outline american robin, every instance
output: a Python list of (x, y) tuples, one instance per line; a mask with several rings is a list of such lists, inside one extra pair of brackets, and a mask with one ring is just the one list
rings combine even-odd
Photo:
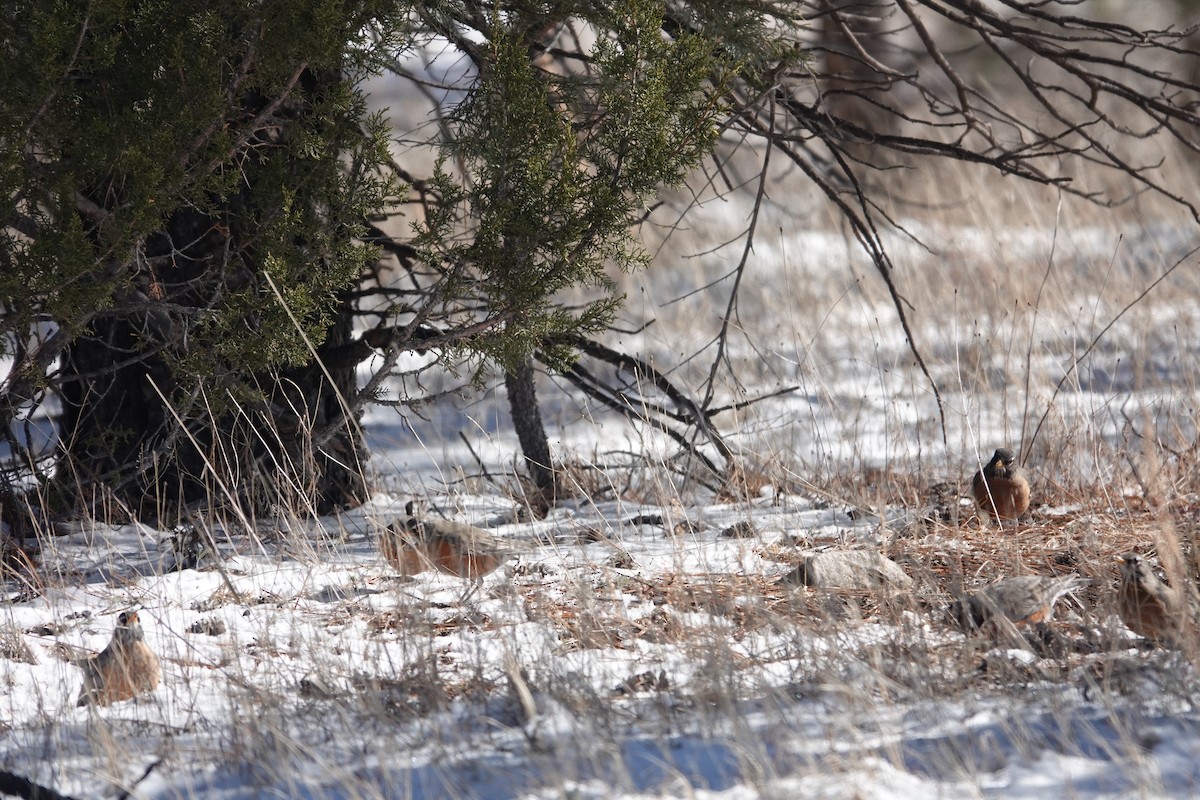
[(390, 525), (381, 536), (380, 546), (383, 556), (403, 576), (413, 575), (432, 569), (472, 581), (477, 589), (484, 576), (493, 572), (520, 552), (518, 548), (482, 529), (459, 522), (431, 519), (419, 519), (414, 515)]
[(985, 513), (1000, 521), (1017, 519), (1028, 510), (1030, 503), (1030, 486), (1024, 470), (1016, 463), (1013, 453), (1009, 450), (1002, 448), (996, 450), (988, 464), (974, 474), (972, 481), (972, 490), (977, 506)]
[(158, 658), (145, 642), (138, 615), (135, 611), (127, 611), (120, 614), (110, 642), (102, 652), (82, 664), (84, 679), (77, 706), (92, 704), (106, 706), (114, 702), (131, 699), (139, 694), (152, 691), (157, 688), (161, 677), (161, 668)]
[(950, 613), (964, 628), (973, 629), (981, 627), (989, 621), (998, 621), (998, 616), (1017, 626), (1025, 626), (1047, 621), (1052, 617), (1055, 604), (1061, 597), (1086, 585), (1090, 581), (1078, 575), (1051, 577), (1029, 575), (1005, 579), (986, 587), (972, 595), (967, 595), (951, 604)]
[(1132, 631), (1148, 639), (1161, 642), (1174, 640), (1179, 633), (1185, 617), (1186, 604), (1178, 589), (1169, 586), (1161, 580), (1143, 557), (1135, 553), (1125, 553), (1118, 557), (1120, 564), (1120, 581), (1118, 593), (1118, 610), (1124, 624)]

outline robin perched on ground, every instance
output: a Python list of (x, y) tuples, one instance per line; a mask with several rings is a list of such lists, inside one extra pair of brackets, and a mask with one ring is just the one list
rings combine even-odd
[(161, 668), (158, 658), (145, 642), (138, 615), (134, 610), (120, 613), (110, 644), (96, 656), (83, 662), (84, 680), (77, 706), (92, 704), (106, 706), (114, 702), (131, 699), (140, 694), (152, 691), (157, 688), (161, 677)]
[(1090, 581), (1078, 575), (1051, 577), (1029, 575), (1004, 579), (977, 592), (955, 601), (950, 607), (951, 614), (964, 628), (973, 629), (981, 627), (989, 621), (996, 621), (1001, 617), (1016, 626), (1024, 626), (1048, 621), (1052, 617), (1055, 604), (1061, 597), (1086, 585)]
[(1016, 463), (1014, 454), (1009, 450), (1001, 448), (995, 451), (991, 459), (983, 469), (975, 473), (972, 479), (972, 490), (977, 506), (986, 514), (1000, 521), (1016, 520), (1028, 510), (1030, 503), (1030, 486), (1024, 470)]
[(1120, 564), (1120, 582), (1118, 592), (1118, 610), (1124, 624), (1135, 633), (1156, 642), (1173, 642), (1180, 632), (1185, 620), (1187, 605), (1179, 590), (1164, 583), (1155, 573), (1146, 559), (1135, 553), (1125, 553), (1118, 557)]
[(520, 552), (518, 548), (482, 529), (460, 522), (432, 519), (420, 519), (410, 515), (406, 520), (399, 521), (388, 527), (381, 537), (380, 548), (386, 560), (402, 575), (414, 575), (431, 569), (469, 580), (474, 584), (472, 591), (480, 585), (484, 576), (493, 572)]

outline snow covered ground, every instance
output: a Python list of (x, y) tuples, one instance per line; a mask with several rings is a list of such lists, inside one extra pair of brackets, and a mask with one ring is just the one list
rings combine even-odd
[[(463, 604), (464, 582), (428, 573), (404, 582), (377, 556), (377, 528), (401, 515), (402, 498), (380, 495), (370, 505), (336, 519), (213, 531), (221, 558), (204, 557), (198, 569), (175, 571), (171, 537), (137, 526), (80, 529), (47, 541), (43, 559), (46, 592), (4, 605), (0, 755), (2, 767), (74, 796), (112, 796), (132, 786), (141, 797), (832, 797), (1071, 797), (1190, 796), (1200, 789), (1200, 722), (1194, 704), (1194, 672), (1179, 655), (1135, 649), (1131, 640), (1102, 655), (1044, 659), (960, 634), (931, 608), (824, 599), (809, 589), (775, 583), (807, 548), (877, 546), (885, 530), (905, 531), (905, 519), (881, 520), (794, 495), (690, 510), (616, 502), (572, 504), (538, 523), (512, 523), (513, 505), (494, 498), (459, 495), (452, 515), (485, 523), (528, 550)], [(163, 659), (163, 684), (149, 696), (105, 708), (76, 707), (81, 671), (63, 660), (62, 643), (97, 651), (107, 643), (118, 611), (138, 607), (150, 643)], [(1072, 607), (1063, 625), (1113, 625), (1086, 607)], [(728, 527), (749, 519), (758, 532), (748, 539), (723, 536)], [(698, 532), (669, 533), (685, 516)], [(1119, 655), (1123, 672), (1096, 670)]]
[[(1197, 308), (1186, 286), (1134, 308), (1091, 348), (1087, 345), (1185, 244), (1160, 231), (1130, 252), (1157, 253), (1154, 269), (1114, 258), (1098, 234), (1058, 248), (1059, 260), (1108, 263), (1126, 289), (1072, 296), (1072, 265), (1057, 290), (1079, 302), (993, 308), (964, 275), (933, 277), (914, 324), (948, 408), (948, 441), (942, 444), (936, 404), (910, 358), (887, 302), (854, 265), (830, 272), (840, 255), (825, 237), (797, 237), (760, 256), (799, 293), (782, 300), (763, 290), (734, 353), (744, 385), (721, 384), (730, 398), (796, 384), (798, 390), (719, 424), (742, 453), (759, 456), (767, 489), (720, 502), (653, 464), (666, 450), (660, 441), (578, 401), (543, 392), (557, 451), (587, 465), (612, 464), (621, 452), (645, 457), (539, 521), (523, 521), (511, 495), (478, 477), (472, 449), (494, 474), (512, 473), (514, 451), (501, 398), (489, 392), (463, 408), (426, 408), (425, 420), (378, 408), (366, 420), (381, 492), (365, 507), (328, 519), (202, 520), (199, 538), (212, 543), (195, 568), (178, 570), (181, 533), (74, 522), (43, 538), (36, 586), (8, 580), (0, 613), (0, 767), (75, 797), (195, 797), (642, 798), (1186, 797), (1200, 794), (1200, 729), (1194, 661), (1135, 641), (1113, 616), (1111, 552), (1131, 541), (1152, 545), (1158, 528), (1124, 462), (1151, 435), (1170, 452), (1195, 439)], [(463, 580), (433, 573), (402, 580), (379, 555), (378, 535), (414, 496), (430, 499), (433, 514), (480, 524), (524, 550), (469, 598)], [(1010, 574), (1076, 571), (1093, 579), (1085, 593), (1061, 604), (1050, 652), (958, 631), (941, 612), (953, 595)], [(1048, 421), (1030, 460), (1036, 488), (1033, 520), (1018, 530), (983, 528), (963, 503), (936, 504), (929, 488), (944, 480), (957, 490), (992, 447), (1026, 440), (1043, 411)], [(150, 644), (163, 660), (163, 682), (152, 695), (102, 708), (76, 706), (82, 672), (70, 662), (106, 646), (119, 611), (138, 608)], [(911, 592), (823, 592), (781, 581), (809, 551), (856, 548), (882, 550), (916, 579)], [(672, 272), (632, 302), (629, 314), (654, 313), (657, 325), (625, 343), (660, 364), (702, 346), (704, 313), (648, 301), (709, 280), (700, 268), (686, 280)], [(949, 238), (963, 259), (995, 252), (976, 231)], [(1196, 515), (1194, 496), (1169, 492), (1183, 534)], [(928, 311), (951, 303), (935, 291), (957, 281), (965, 299), (946, 319)], [(1183, 458), (1163, 466), (1187, 479)], [(1005, 244), (1006, 258), (1037, 261)]]

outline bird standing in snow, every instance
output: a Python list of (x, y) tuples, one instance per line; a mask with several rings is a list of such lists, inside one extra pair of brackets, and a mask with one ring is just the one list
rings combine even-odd
[(120, 613), (110, 644), (96, 656), (83, 662), (84, 679), (77, 706), (92, 704), (106, 706), (112, 703), (130, 699), (157, 688), (161, 677), (161, 668), (158, 658), (146, 643), (138, 615), (134, 610)]
[(419, 519), (415, 516), (410, 516), (405, 520), (398, 521), (385, 530), (380, 541), (380, 549), (386, 560), (402, 575), (409, 576), (433, 569), (449, 575), (466, 579), (474, 584), (472, 591), (480, 585), (483, 577), (493, 572), (520, 552), (518, 548), (482, 529), (460, 522), (432, 519)]

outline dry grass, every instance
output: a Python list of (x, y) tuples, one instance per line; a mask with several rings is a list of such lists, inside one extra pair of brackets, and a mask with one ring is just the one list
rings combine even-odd
[[(207, 622), (224, 616), (237, 626), (231, 633), (179, 632), (188, 644), (167, 660), (162, 702), (218, 736), (177, 733), (160, 769), (165, 776), (211, 759), (246, 765), (257, 773), (249, 785), (310, 791), (332, 780), (349, 796), (373, 796), (374, 778), (347, 766), (386, 751), (455, 764), (461, 747), (501, 747), (536, 761), (539, 750), (564, 746), (555, 732), (565, 724), (601, 750), (620, 749), (644, 732), (716, 741), (738, 730), (748, 747), (737, 767), (745, 774), (817, 774), (866, 768), (879, 749), (867, 744), (814, 756), (810, 766), (784, 765), (765, 755), (777, 735), (820, 708), (833, 739), (849, 743), (888, 726), (891, 715), (932, 704), (986, 704), (1001, 697), (1011, 706), (1007, 734), (1033, 751), (1045, 746), (1040, 724), (1018, 714), (1032, 685), (1042, 698), (1083, 686), (1100, 705), (1071, 699), (1059, 713), (1051, 705), (1027, 712), (1070, 715), (1107, 706), (1103, 719), (1124, 720), (1121, 702), (1140, 702), (1150, 675), (1173, 697), (1191, 698), (1188, 682), (1165, 651), (1132, 652), (1111, 621), (1112, 556), (1127, 549), (1151, 551), (1171, 518), (1189, 554), (1196, 500), (1180, 500), (1167, 512), (1132, 496), (1120, 513), (1044, 494), (1031, 522), (1014, 529), (983, 525), (965, 509), (958, 522), (920, 520), (879, 532), (886, 552), (918, 580), (912, 596), (816, 590), (782, 584), (777, 577), (798, 561), (807, 536), (762, 534), (736, 542), (780, 569), (684, 571), (669, 567), (646, 570), (631, 524), (608, 521), (595, 538), (576, 522), (566, 525), (576, 536), (550, 536), (472, 605), (444, 599), (436, 584), (396, 580), (376, 557), (345, 574), (350, 584), (324, 573), (332, 558), (345, 558), (339, 538), (299, 546), (302, 520), (279, 521), (275, 538), (250, 530), (214, 538), (225, 551), (273, 553), (280, 568), (296, 561), (309, 575), (304, 582), (260, 585), (245, 563), (224, 567), (237, 592), (219, 581), (190, 607)], [(964, 638), (941, 612), (950, 597), (1010, 574), (1076, 572), (1093, 579), (1075, 603), (1064, 603), (1050, 633), (1059, 649), (1032, 661), (1012, 660), (986, 631)], [(154, 722), (133, 722), (138, 738), (118, 746), (131, 719), (155, 716), (130, 705), (80, 747), (119, 786), (136, 781), (126, 763), (161, 741)], [(881, 471), (867, 477), (874, 493), (900, 508), (920, 510), (913, 481)], [(673, 535), (664, 514), (662, 540), (682, 554), (721, 537), (716, 529)], [(58, 723), (47, 718), (41, 753), (53, 762), (68, 745)], [(587, 764), (560, 763), (563, 779), (579, 771), (607, 774), (598, 750), (579, 754)], [(163, 617), (179, 618), (178, 599), (146, 596)], [(78, 577), (60, 572), (49, 589), (61, 593), (79, 585)], [(977, 781), (990, 767), (963, 765), (960, 780)], [(624, 543), (633, 557), (615, 568), (607, 561)], [(343, 629), (362, 630), (361, 641), (341, 639)], [(766, 715), (767, 727), (746, 728), (754, 715)], [(329, 768), (320, 775), (295, 766), (303, 762)], [(129, 582), (128, 590), (162, 578), (151, 575)], [(368, 741), (346, 750), (352, 736), (366, 733)], [(213, 706), (214, 686), (226, 697)], [(829, 495), (850, 493), (834, 484)]]

